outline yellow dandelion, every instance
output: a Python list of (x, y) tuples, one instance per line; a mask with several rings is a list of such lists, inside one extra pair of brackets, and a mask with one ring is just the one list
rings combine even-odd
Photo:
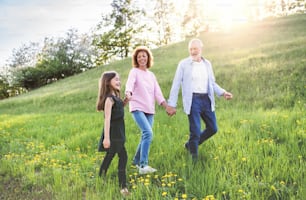
[(285, 185), (285, 182), (284, 181), (280, 181), (280, 182), (281, 185)]
[(270, 190), (276, 191), (276, 189), (274, 185), (273, 184), (270, 188), (272, 189)]
[(182, 194), (182, 198), (185, 199), (187, 198), (187, 194)]
[(167, 195), (167, 192), (162, 192), (162, 195), (163, 197)]
[(206, 196), (204, 200), (215, 200), (215, 199), (214, 195), (210, 195)]
[(239, 189), (238, 191), (239, 193), (243, 193), (245, 192), (241, 189)]

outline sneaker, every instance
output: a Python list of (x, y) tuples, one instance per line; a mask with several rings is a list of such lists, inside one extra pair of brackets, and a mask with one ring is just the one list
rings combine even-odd
[(151, 167), (147, 165), (148, 166), (142, 167), (140, 167), (139, 170), (139, 174), (144, 174), (153, 173), (157, 171), (156, 169)]
[(120, 193), (125, 197), (130, 195), (131, 194), (128, 190), (127, 188), (124, 188), (120, 190)]
[(132, 164), (132, 168), (133, 168), (136, 169), (134, 168), (138, 169), (141, 167), (137, 164)]

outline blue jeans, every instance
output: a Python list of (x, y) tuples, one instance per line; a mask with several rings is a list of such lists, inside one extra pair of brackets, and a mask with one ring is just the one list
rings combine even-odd
[[(190, 114), (188, 115), (189, 123), (190, 136), (187, 145), (191, 154), (194, 158), (198, 156), (198, 145), (202, 144), (205, 141), (217, 132), (217, 126), (215, 112), (211, 111), (211, 102), (207, 94), (193, 94), (191, 110)], [(202, 132), (201, 130), (201, 118), (204, 122), (206, 127)]]
[(152, 114), (147, 114), (141, 111), (132, 111), (132, 115), (139, 128), (141, 129), (141, 139), (136, 151), (136, 153), (133, 159), (133, 164), (138, 165), (142, 166), (141, 167), (149, 165), (148, 164), (148, 160), (150, 145), (153, 137), (153, 133), (152, 128), (154, 120), (154, 115)]

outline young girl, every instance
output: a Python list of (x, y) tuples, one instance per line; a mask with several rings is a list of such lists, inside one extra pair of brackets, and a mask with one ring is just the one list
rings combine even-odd
[(120, 98), (120, 79), (118, 74), (114, 71), (108, 71), (103, 73), (99, 81), (99, 87), (98, 98), (96, 106), (97, 111), (104, 111), (104, 129), (101, 137), (103, 141), (101, 141), (102, 145), (101, 144), (98, 151), (106, 151), (106, 154), (100, 168), (99, 175), (100, 177), (105, 175), (109, 167), (111, 162), (117, 152), (119, 158), (118, 171), (119, 185), (121, 189), (120, 191), (122, 195), (126, 196), (130, 194), (127, 188), (126, 181), (126, 175), (127, 153), (124, 145), (125, 141), (124, 107), (125, 103)]

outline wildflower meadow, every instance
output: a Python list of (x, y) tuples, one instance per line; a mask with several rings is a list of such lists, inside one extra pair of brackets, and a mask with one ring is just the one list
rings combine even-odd
[[(302, 14), (274, 19), (269, 19), (244, 26), (230, 33), (203, 33), (200, 37), (204, 42), (204, 55), (212, 62), (217, 82), (234, 95), (233, 100), (227, 101), (222, 98), (216, 98), (216, 113), (219, 132), (199, 147), (199, 160), (195, 165), (183, 145), (189, 136), (188, 120), (182, 109), (181, 96), (178, 103), (177, 114), (172, 117), (167, 116), (163, 108), (157, 105), (153, 129), (154, 135), (148, 163), (159, 171), (152, 174), (142, 175), (131, 165), (133, 156), (140, 138), (140, 132), (126, 106), (125, 117), (127, 141), (128, 161), (127, 171), (128, 187), (132, 194), (126, 199), (145, 200), (183, 200), (302, 200), (306, 197), (305, 158), (306, 116), (305, 112), (306, 70), (306, 15)], [(127, 76), (132, 62), (128, 59), (115, 62), (51, 84), (16, 97), (0, 101), (0, 199), (82, 199), (86, 200), (105, 199), (122, 199), (118, 186), (117, 173), (118, 156), (113, 159), (106, 178), (102, 179), (98, 175), (99, 168), (105, 153), (97, 152), (97, 146), (103, 125), (103, 114), (95, 111), (95, 105), (98, 89), (98, 79), (104, 70), (115, 70), (120, 73), (122, 85), (122, 95)], [(179, 60), (188, 56), (187, 41), (181, 42), (153, 50), (155, 62), (151, 70), (155, 73), (165, 97), (168, 97), (173, 76)]]

